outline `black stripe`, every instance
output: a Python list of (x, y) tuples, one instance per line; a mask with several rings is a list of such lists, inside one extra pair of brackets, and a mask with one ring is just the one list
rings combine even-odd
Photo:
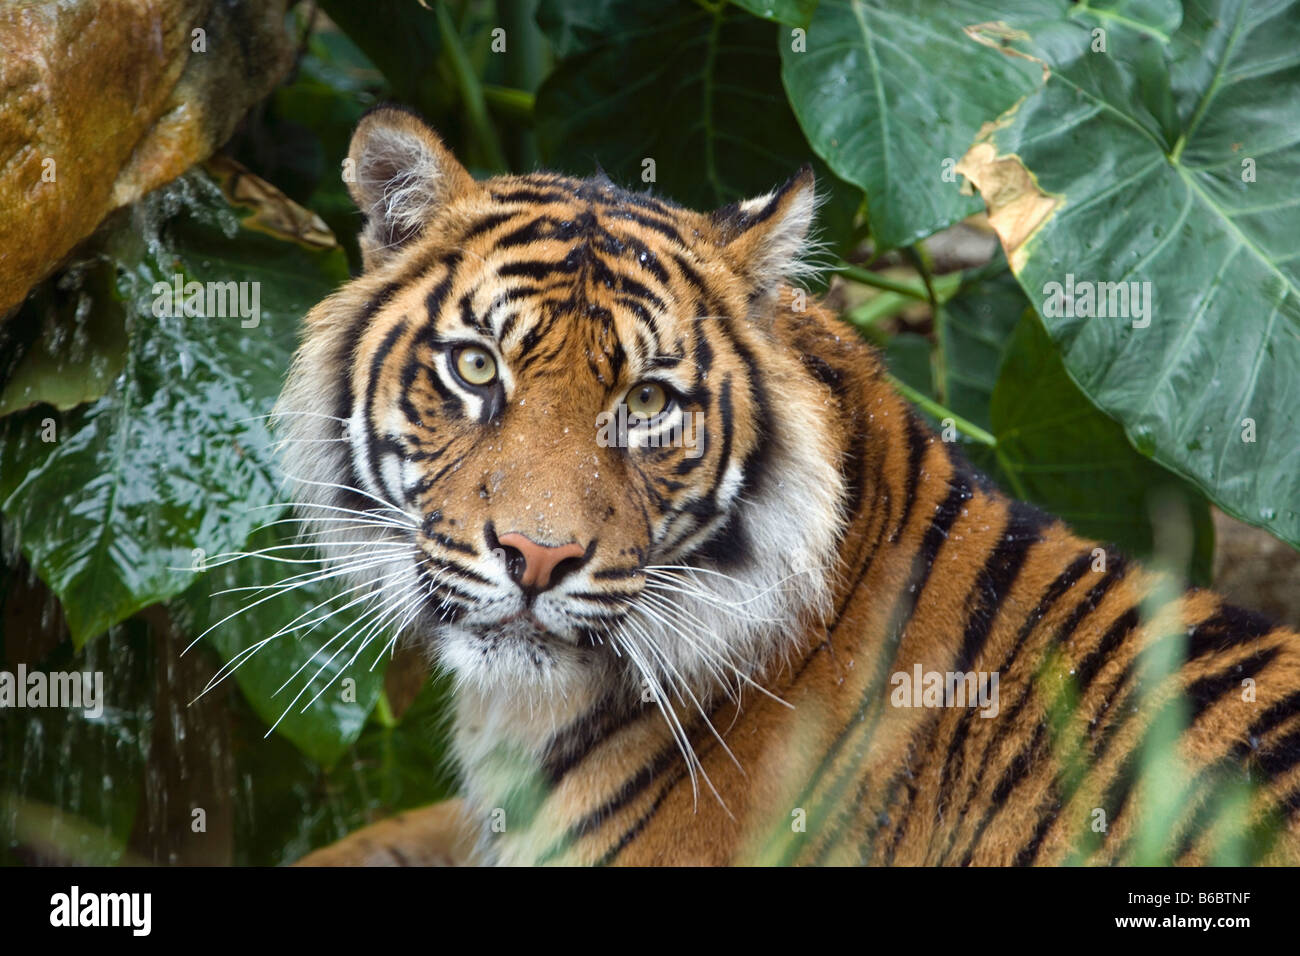
[(1140, 622), (1139, 608), (1135, 606), (1130, 608), (1114, 621), (1097, 645), (1080, 663), (1076, 669), (1075, 680), (1081, 700), (1101, 667), (1123, 643)]
[(1029, 866), (1033, 864), (1044, 840), (1052, 825), (1058, 817), (1062, 802), (1058, 800), (1053, 804), (1049, 804), (1045, 812), (1041, 812), (1039, 821), (1028, 844), (1019, 851), (1014, 862), (1015, 866)]
[(362, 418), (366, 429), (367, 451), (367, 463), (374, 488), (379, 489), (386, 488), (379, 474), (379, 440), (372, 421), (372, 415), (375, 395), (378, 389), (380, 376), (384, 362), (392, 351), (397, 341), (405, 332), (409, 325), (409, 319), (404, 316), (384, 337), (380, 345), (371, 358)]
[(610, 218), (624, 219), (643, 226), (661, 234), (679, 246), (686, 247), (686, 243), (671, 221), (626, 210), (611, 210), (606, 214)]
[(467, 242), (492, 229), (499, 225), (516, 217), (519, 213), (492, 213), (477, 220), (462, 233), (457, 244), (462, 246)]
[(349, 370), (355, 366), (361, 339), (375, 315), (389, 302), (409, 277), (404, 276), (385, 285), (352, 320), (347, 332), (339, 339), (343, 343), (342, 354), (335, 356), (335, 366), (341, 373), (346, 386), (341, 395), (336, 415), (345, 421), (350, 419), (354, 412), (355, 394), (353, 387), (353, 377)]
[(905, 430), (908, 449), (908, 465), (903, 506), (897, 525), (888, 540), (892, 543), (898, 541), (908, 522), (915, 502), (919, 485), (920, 472), (924, 456), (932, 437), (925, 428), (918, 423), (914, 414), (908, 409), (905, 414)]
[[(1074, 585), (1090, 566), (1092, 559), (1090, 551), (1083, 551), (1053, 580), (1019, 629), (1014, 644), (997, 669), (999, 673), (1007, 673), (1017, 658), (1020, 651), (1045, 616)], [(964, 818), (983, 781), (994, 754), (1000, 751), (1001, 745), (1009, 733), (1018, 726), (1017, 717), (1031, 696), (1031, 687), (1017, 701), (1009, 712), (1000, 719), (998, 730), (984, 750), (975, 777), (967, 791), (957, 816), (959, 820)], [(942, 779), (941, 792), (947, 794), (951, 767), (950, 760), (957, 752), (951, 744)], [(956, 826), (949, 829), (949, 841), (944, 856), (951, 850), (956, 837)], [(954, 745), (962, 745), (969, 730), (968, 726), (959, 731), (960, 739), (954, 738)], [(961, 717), (964, 725), (973, 719), (973, 712), (968, 712)]]
[(1054, 634), (1054, 642), (1059, 645), (1066, 643), (1072, 638), (1079, 625), (1090, 613), (1096, 609), (1110, 589), (1126, 575), (1128, 570), (1128, 562), (1121, 554), (1111, 555), (1108, 550), (1107, 569), (1102, 578), (1088, 592)]
[(656, 317), (641, 303), (629, 297), (621, 296), (616, 298), (616, 302), (631, 313), (650, 333), (656, 349), (661, 346), (662, 340)]
[(1052, 519), (1031, 506), (1013, 500), (1009, 505), (1010, 517), (999, 541), (990, 551), (972, 587), (972, 592), (967, 599), (967, 606), (971, 607), (955, 667), (958, 672), (970, 669), (986, 642), (996, 616), (1018, 576), (1033, 545), (1042, 542), (1042, 531), (1052, 523)]
[(540, 769), (544, 778), (552, 789), (575, 767), (589, 755), (599, 743), (643, 712), (644, 708), (630, 708), (621, 705), (622, 697), (610, 692), (598, 703), (555, 735), (547, 745)]
[[(897, 596), (891, 609), (885, 644), (876, 659), (883, 664), (892, 658), (907, 629), (926, 586), (935, 561), (957, 518), (974, 493), (964, 476), (957, 474), (950, 479), (948, 495), (937, 506), (913, 559), (907, 586)], [(887, 666), (879, 669), (867, 683), (855, 717), (842, 727), (813, 776), (810, 787), (814, 787), (850, 733), (857, 730), (867, 733), (874, 727), (874, 720), (869, 725), (864, 719), (872, 704), (879, 706), (886, 696), (883, 689), (888, 670)], [(842, 778), (831, 787), (832, 791), (843, 786)], [(849, 773), (855, 772), (857, 768), (850, 768)]]
[(1239, 689), (1244, 678), (1254, 677), (1280, 653), (1278, 647), (1269, 647), (1230, 664), (1222, 672), (1201, 678), (1189, 685), (1186, 694), (1192, 708), (1189, 726), (1195, 723), (1201, 715), (1230, 692)]
[(834, 635), (842, 623), (855, 595), (872, 566), (884, 541), (884, 531), (892, 524), (893, 500), (887, 487), (877, 507), (880, 517), (876, 533), (872, 542), (865, 552), (864, 559), (859, 565), (852, 586), (846, 590), (843, 604), (837, 609), (835, 618), (828, 630), (828, 635)]
[(518, 260), (504, 264), (496, 271), (499, 278), (522, 276), (539, 281), (556, 274), (571, 274), (577, 271), (581, 262), (571, 254), (563, 260), (557, 261), (535, 260)]
[(1265, 616), (1225, 604), (1212, 616), (1199, 623), (1189, 636), (1188, 649), (1188, 661), (1218, 651), (1227, 651), (1237, 645), (1266, 635), (1276, 629), (1276, 625)]
[(977, 826), (976, 830), (968, 844), (960, 865), (969, 866), (986, 830), (998, 812), (1002, 809), (1007, 798), (1015, 788), (1032, 770), (1043, 746), (1047, 723), (1040, 721), (1030, 742), (1019, 752), (1008, 766), (995, 786), (990, 799), (990, 805)]
[(680, 254), (674, 253), (672, 258), (683, 278), (694, 290), (700, 296), (707, 295), (711, 290), (710, 286), (706, 284), (699, 272)]
[(457, 253), (449, 256), (445, 259), (446, 273), (430, 291), (426, 297), (426, 311), (431, 325), (437, 321), (441, 313), (455, 278), (461, 255)]
[(1255, 763), (1268, 779), (1273, 779), (1282, 775), (1300, 763), (1300, 729), (1284, 737), (1273, 745), (1257, 755)]
[(553, 190), (529, 189), (515, 189), (507, 191), (493, 191), (489, 194), (494, 201), (504, 203), (516, 203), (542, 205), (550, 203), (571, 203), (574, 197), (570, 194)]
[[(1218, 674), (1200, 679), (1189, 686), (1185, 699), (1191, 703), (1191, 712), (1188, 717), (1187, 726), (1193, 726), (1206, 710), (1236, 686), (1243, 677), (1253, 676), (1269, 664), (1278, 653), (1278, 648), (1269, 648), (1233, 664)], [(1114, 830), (1114, 825), (1128, 805), (1128, 801), (1137, 782), (1141, 755), (1148, 745), (1152, 729), (1161, 725), (1167, 709), (1180, 705), (1180, 698), (1175, 698), (1153, 717), (1138, 743), (1125, 755), (1118, 773), (1107, 789), (1103, 801), (1103, 807), (1107, 808), (1108, 830)], [(1104, 741), (1105, 746), (1116, 737), (1113, 730)], [(1300, 760), (1300, 749), (1295, 757)]]
[(605, 821), (631, 802), (671, 765), (682, 757), (675, 740), (664, 747), (649, 764), (644, 765), (624, 783), (622, 787), (606, 802), (586, 815), (569, 830), (567, 837), (568, 842), (575, 841), (583, 835), (596, 830)]
[[(757, 438), (754, 447), (750, 449), (741, 463), (742, 482), (739, 494), (751, 495), (761, 488), (767, 469), (771, 447), (772, 417), (769, 397), (761, 367), (751, 350), (737, 338), (731, 324), (725, 317), (716, 327), (746, 367), (749, 391), (754, 405), (754, 428)], [(724, 448), (720, 470), (730, 457), (729, 441)], [(724, 420), (724, 426), (730, 426), (730, 412)]]
[(624, 833), (616, 844), (597, 862), (596, 866), (607, 866), (612, 863), (627, 845), (641, 833), (655, 815), (676, 784), (675, 780), (666, 785), (656, 797), (648, 811), (628, 830)]
[(462, 323), (479, 333), (486, 336), (491, 335), (491, 331), (475, 313), (472, 307), (472, 299), (476, 290), (471, 289), (460, 296), (457, 305)]
[(671, 280), (667, 269), (659, 262), (658, 256), (643, 243), (636, 239), (630, 237), (617, 240), (631, 251), (631, 260), (652, 274), (666, 288)]
[(1300, 713), (1300, 691), (1295, 691), (1285, 698), (1270, 706), (1248, 729), (1248, 736), (1252, 738), (1260, 738), (1283, 723), (1288, 719)]
[(447, 549), (474, 557), (478, 557), (478, 550), (471, 544), (460, 541), (445, 534), (441, 533), (431, 533), (426, 536), (432, 541)]

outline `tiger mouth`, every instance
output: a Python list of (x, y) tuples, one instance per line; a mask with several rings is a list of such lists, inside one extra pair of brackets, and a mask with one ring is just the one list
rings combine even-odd
[(568, 639), (545, 626), (530, 609), (524, 609), (494, 622), (477, 624), (472, 629), (481, 639), (493, 641), (504, 639), (519, 639), (534, 642), (551, 641), (571, 643)]

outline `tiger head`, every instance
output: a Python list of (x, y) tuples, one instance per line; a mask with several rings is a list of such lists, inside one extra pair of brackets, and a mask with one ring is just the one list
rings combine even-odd
[(542, 173), (475, 180), (422, 121), (401, 109), (381, 108), (362, 118), (343, 171), (362, 215), (363, 273), (313, 309), (276, 413), (287, 474), (326, 558), (374, 596), (375, 620), (419, 635), (466, 692), (531, 702), (627, 693), (645, 700), (687, 691), (698, 695), (743, 680), (789, 651), (806, 617), (825, 611), (842, 521), (843, 482), (826, 421), (827, 391), (779, 335), (772, 314), (789, 308), (814, 209), (814, 178), (807, 167), (774, 192), (706, 214), (616, 186), (603, 175), (587, 180)]

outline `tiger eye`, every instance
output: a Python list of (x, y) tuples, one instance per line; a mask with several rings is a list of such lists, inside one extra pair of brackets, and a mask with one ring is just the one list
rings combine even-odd
[(495, 359), (487, 350), (477, 347), (467, 347), (459, 351), (456, 356), (456, 369), (461, 378), (470, 385), (483, 386), (490, 384), (496, 377), (497, 371)]
[(662, 386), (652, 382), (644, 382), (636, 385), (629, 391), (625, 400), (630, 414), (634, 416), (646, 419), (650, 419), (661, 413), (667, 405), (668, 395)]

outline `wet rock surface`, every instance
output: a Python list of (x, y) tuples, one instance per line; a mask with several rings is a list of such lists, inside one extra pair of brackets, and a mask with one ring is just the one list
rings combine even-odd
[(228, 137), (246, 110), (271, 90), (291, 63), (292, 41), (285, 29), (285, 0), (63, 0), (56, 2), (16, 3), (0, 7), (0, 317), (7, 313), (112, 211), (131, 203), (209, 155)]

